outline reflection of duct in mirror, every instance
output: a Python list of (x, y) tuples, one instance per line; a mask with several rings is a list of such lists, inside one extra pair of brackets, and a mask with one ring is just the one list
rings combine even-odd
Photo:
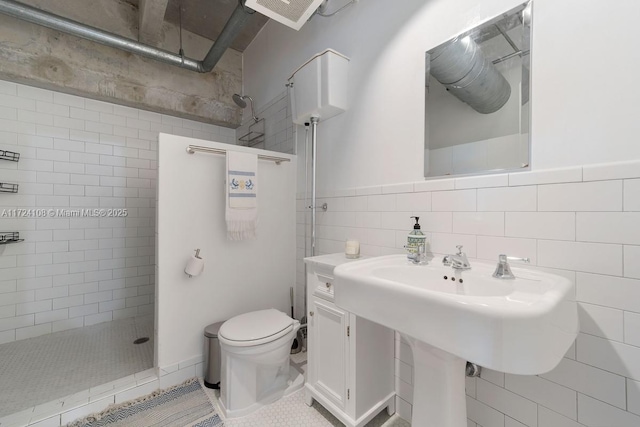
[(530, 1), (461, 33), (455, 34), (447, 41), (427, 51), (425, 80), (425, 177), (449, 175), (475, 174), (511, 170), (522, 170), (528, 168), (530, 148), (529, 140), (530, 118), (529, 94), (531, 13)]
[(437, 47), (432, 51), (430, 69), (431, 74), (455, 96), (478, 112), (484, 114), (493, 113), (503, 107), (510, 97), (511, 87), (505, 78), (485, 56), (478, 46), (468, 35), (462, 38), (455, 38), (449, 42)]

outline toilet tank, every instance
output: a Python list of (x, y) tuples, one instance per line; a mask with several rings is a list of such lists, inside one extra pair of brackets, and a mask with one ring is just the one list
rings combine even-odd
[(328, 49), (315, 55), (299, 67), (289, 78), (289, 83), (294, 83), (291, 92), (292, 115), (294, 123), (301, 125), (309, 121), (311, 117), (317, 117), (323, 121), (343, 112), (347, 109), (347, 82), (349, 58), (331, 49)]

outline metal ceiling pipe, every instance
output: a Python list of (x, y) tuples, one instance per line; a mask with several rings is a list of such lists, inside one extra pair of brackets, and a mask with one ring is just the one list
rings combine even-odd
[(238, 2), (238, 5), (225, 25), (222, 31), (201, 63), (205, 73), (211, 71), (231, 44), (239, 34), (247, 22), (254, 11), (244, 6), (244, 0)]
[(506, 79), (484, 55), (479, 47), (469, 36), (462, 38), (457, 38), (448, 43), (433, 50), (430, 65), (430, 73), (454, 95), (480, 113), (487, 114), (497, 111), (508, 101), (511, 93), (511, 87)]
[(231, 43), (239, 33), (251, 14), (251, 9), (246, 9), (241, 2), (237, 7), (218, 38), (213, 45), (203, 61), (196, 60), (185, 57), (132, 40), (125, 37), (104, 31), (12, 0), (0, 0), (0, 12), (9, 16), (105, 45), (116, 48), (165, 63), (201, 73), (205, 73), (211, 71)]

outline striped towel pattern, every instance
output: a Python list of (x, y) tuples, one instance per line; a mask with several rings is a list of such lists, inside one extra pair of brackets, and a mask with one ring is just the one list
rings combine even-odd
[(225, 214), (227, 229), (227, 237), (231, 240), (243, 240), (256, 238), (258, 214), (257, 206), (258, 182), (257, 172), (258, 160), (256, 154), (227, 150), (227, 177), (226, 188), (227, 200)]
[(256, 177), (256, 171), (250, 171), (228, 170), (229, 200), (229, 204), (231, 208), (249, 208), (257, 206)]

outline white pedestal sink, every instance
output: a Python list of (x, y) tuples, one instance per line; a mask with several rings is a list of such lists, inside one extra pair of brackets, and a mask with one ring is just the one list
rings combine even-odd
[(577, 306), (572, 297), (572, 284), (567, 278), (531, 269), (512, 268), (517, 279), (509, 280), (492, 278), (495, 264), (477, 261), (472, 263), (472, 270), (455, 271), (434, 261), (427, 265), (414, 265), (403, 255), (390, 255), (341, 265), (335, 269), (335, 301), (337, 305), (357, 315), (398, 331), (409, 341), (414, 357), (414, 395), (412, 424), (417, 427), (466, 427), (465, 368), (466, 360), (502, 372), (526, 375), (540, 374), (551, 370), (557, 365), (577, 336), (578, 328)]

